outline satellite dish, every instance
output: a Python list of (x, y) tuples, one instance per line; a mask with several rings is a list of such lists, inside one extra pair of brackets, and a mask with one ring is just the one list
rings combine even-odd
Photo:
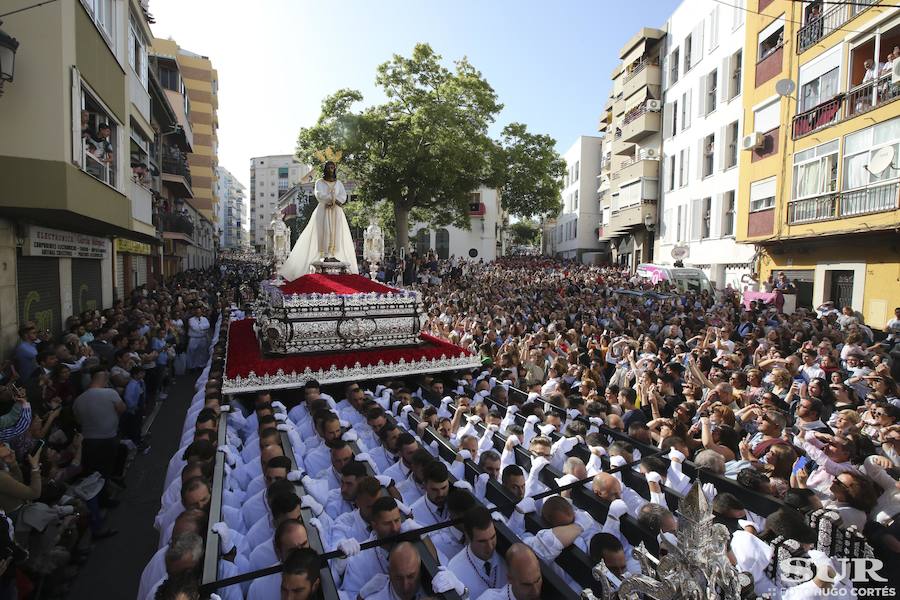
[(791, 95), (796, 89), (796, 85), (794, 81), (790, 79), (782, 79), (776, 82), (775, 89), (778, 95), (782, 97), (786, 97)]
[(878, 176), (881, 174), (892, 165), (895, 154), (895, 150), (891, 145), (880, 149), (875, 152), (866, 167), (871, 174)]

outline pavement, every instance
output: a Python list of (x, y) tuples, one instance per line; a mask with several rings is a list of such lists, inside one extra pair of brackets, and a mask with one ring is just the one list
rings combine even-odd
[(121, 504), (110, 512), (107, 521), (109, 526), (120, 531), (116, 536), (95, 542), (89, 558), (74, 581), (68, 598), (75, 600), (135, 600), (142, 570), (158, 548), (158, 533), (152, 525), (160, 506), (160, 499), (168, 463), (179, 447), (185, 415), (194, 391), (195, 375), (187, 374), (178, 378), (170, 388), (168, 397), (151, 417), (150, 434), (150, 452), (145, 455), (138, 453), (125, 476), (127, 487), (120, 496)]

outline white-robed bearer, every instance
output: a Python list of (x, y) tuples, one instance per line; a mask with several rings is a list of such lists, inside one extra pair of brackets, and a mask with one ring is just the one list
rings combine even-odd
[[(280, 523), (275, 532), (272, 544), (263, 544), (254, 549), (249, 558), (250, 570), (257, 570), (283, 562), (292, 551), (301, 548), (309, 548), (307, 529), (301, 521), (293, 519), (289, 519)], [(247, 598), (279, 598), (281, 578), (279, 574), (273, 574), (253, 580), (250, 584)]]
[(347, 201), (347, 194), (343, 185), (337, 178), (337, 168), (335, 162), (328, 160), (323, 167), (323, 177), (316, 181), (314, 193), (318, 203), (307, 225), (297, 240), (288, 258), (280, 270), (280, 274), (288, 281), (292, 281), (311, 272), (312, 264), (317, 261), (346, 263), (348, 272), (358, 273), (356, 254), (348, 223), (342, 207)]
[(536, 555), (529, 547), (522, 543), (515, 543), (506, 552), (506, 563), (509, 583), (504, 586), (487, 590), (472, 600), (539, 600), (542, 596), (543, 579), (539, 561)]
[(484, 506), (477, 506), (465, 512), (463, 526), (467, 543), (462, 550), (451, 559), (447, 568), (455, 574), (469, 591), (470, 598), (477, 598), (488, 589), (504, 587), (507, 583), (506, 564), (496, 551), (497, 534), (491, 514)]
[(208, 319), (204, 316), (200, 307), (194, 308), (194, 315), (189, 319), (188, 326), (188, 332), (189, 340), (187, 352), (187, 365), (188, 369), (201, 369), (205, 366), (209, 359), (209, 336), (210, 324)]

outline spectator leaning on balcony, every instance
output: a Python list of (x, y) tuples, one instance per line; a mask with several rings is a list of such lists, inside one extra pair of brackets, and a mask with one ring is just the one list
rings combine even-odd
[(103, 123), (98, 128), (98, 134), (94, 141), (96, 148), (96, 154), (98, 159), (108, 164), (112, 164), (114, 157), (114, 150), (109, 138), (111, 134), (111, 128), (107, 123)]

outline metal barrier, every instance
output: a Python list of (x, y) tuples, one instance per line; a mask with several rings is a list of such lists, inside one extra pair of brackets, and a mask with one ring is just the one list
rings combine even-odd
[[(217, 451), (215, 459), (214, 474), (211, 489), (211, 497), (205, 547), (201, 584), (205, 585), (218, 580), (219, 544), (219, 535), (213, 530), (213, 526), (222, 520), (222, 513), (225, 470), (225, 458), (223, 453)], [(217, 435), (217, 444), (221, 446), (227, 443), (227, 419), (223, 418), (219, 420)]]

